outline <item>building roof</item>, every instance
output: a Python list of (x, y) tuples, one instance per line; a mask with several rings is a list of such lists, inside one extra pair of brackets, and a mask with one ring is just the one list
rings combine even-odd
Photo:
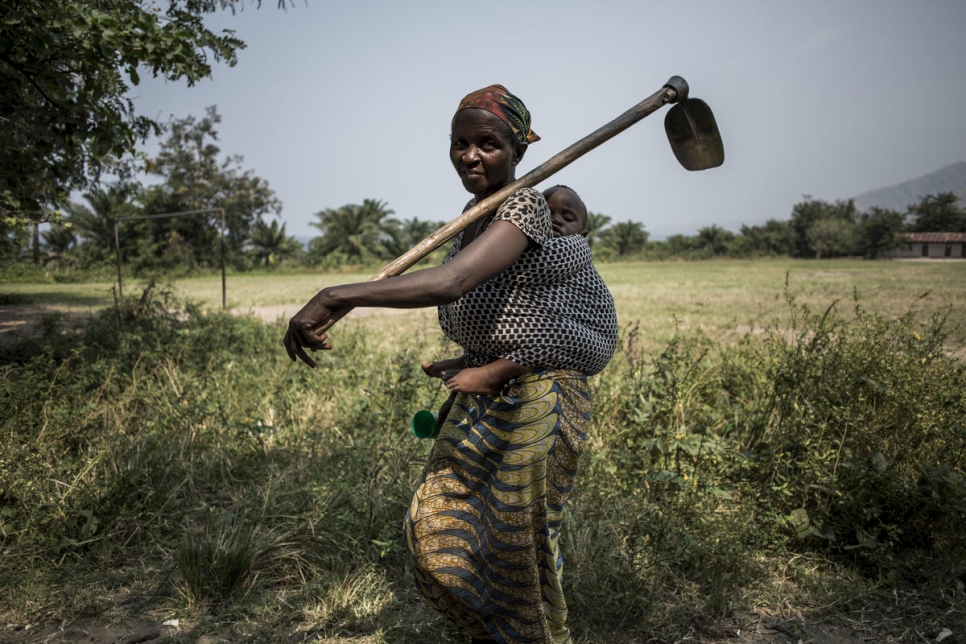
[(945, 243), (966, 242), (966, 233), (927, 232), (912, 232), (910, 233), (902, 233), (902, 236), (910, 242), (927, 243)]

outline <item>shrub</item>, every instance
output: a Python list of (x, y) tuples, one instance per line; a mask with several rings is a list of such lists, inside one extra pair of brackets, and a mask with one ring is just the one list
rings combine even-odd
[[(244, 622), (270, 642), (302, 615), (315, 615), (333, 637), (387, 629), (456, 641), (416, 600), (399, 525), (430, 445), (407, 435), (412, 412), (442, 402), (440, 382), (423, 377), (418, 362), (443, 348), (416, 336), (389, 350), (369, 346), (363, 332), (342, 329), (337, 356), (320, 352), (316, 371), (290, 364), (279, 345), (282, 327), (180, 304), (159, 286), (98, 315), (80, 334), (52, 334), (8, 351), (0, 363), (0, 583), (0, 601), (30, 620), (55, 609), (37, 599), (75, 576), (117, 586), (146, 578), (153, 589), (171, 579), (184, 593), (169, 600), (167, 609), (215, 607), (232, 599)], [(883, 319), (855, 304), (848, 318), (834, 306), (815, 313), (788, 298), (788, 314), (726, 347), (698, 333), (678, 333), (655, 358), (642, 352), (636, 327), (623, 330), (619, 354), (606, 372), (591, 379), (595, 400), (593, 425), (563, 529), (568, 593), (577, 633), (646, 634), (655, 641), (679, 640), (682, 624), (713, 635), (731, 609), (736, 589), (751, 586), (762, 576), (763, 553), (811, 553), (897, 581), (931, 556), (947, 557), (950, 571), (964, 566), (966, 377), (963, 364), (948, 356), (949, 323), (944, 317)], [(94, 610), (95, 594), (78, 592), (57, 614)]]

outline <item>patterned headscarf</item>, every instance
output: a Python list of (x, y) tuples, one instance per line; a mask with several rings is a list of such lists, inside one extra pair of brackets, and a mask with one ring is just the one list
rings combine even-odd
[(494, 114), (509, 125), (514, 136), (521, 144), (526, 145), (540, 140), (539, 136), (531, 130), (531, 116), (523, 102), (516, 96), (511, 93), (502, 85), (495, 84), (470, 93), (464, 97), (459, 105), (457, 112), (469, 108), (481, 108)]

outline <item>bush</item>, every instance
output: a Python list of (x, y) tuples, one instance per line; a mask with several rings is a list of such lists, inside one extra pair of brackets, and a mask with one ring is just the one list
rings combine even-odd
[[(429, 447), (406, 432), (413, 411), (442, 402), (443, 389), (420, 372), (420, 360), (441, 349), (418, 337), (389, 350), (370, 348), (363, 333), (343, 328), (337, 364), (329, 354), (319, 354), (317, 371), (291, 366), (279, 345), (283, 328), (176, 303), (163, 288), (153, 287), (96, 317), (79, 335), (52, 335), (7, 352), (0, 363), (0, 551), (0, 601), (26, 619), (95, 611), (98, 594), (78, 592), (55, 610), (44, 600), (58, 585), (171, 585), (183, 591), (165, 600), (167, 610), (218, 611), (235, 602), (235, 617), (267, 642), (307, 614), (314, 627), (338, 637), (394, 629), (410, 640), (457, 641), (416, 598), (399, 525)], [(658, 642), (678, 640), (683, 627), (717, 635), (738, 591), (760, 580), (768, 554), (809, 553), (895, 582), (912, 578), (930, 556), (945, 558), (949, 571), (964, 569), (966, 376), (963, 364), (947, 355), (949, 323), (941, 316), (921, 321), (915, 313), (886, 320), (855, 305), (848, 319), (834, 306), (816, 313), (788, 298), (788, 315), (749, 334), (736, 345), (720, 346), (698, 333), (678, 334), (655, 359), (643, 353), (633, 326), (623, 331), (619, 354), (605, 373), (592, 379), (595, 416), (563, 530), (568, 592), (576, 631), (627, 642), (627, 633), (646, 633)]]
[(745, 342), (738, 350), (741, 357), (763, 375), (768, 386), (759, 390), (754, 411), (734, 430), (745, 460), (741, 476), (768, 500), (768, 508), (800, 538), (815, 540), (878, 567), (891, 568), (891, 558), (908, 549), (962, 547), (960, 527), (966, 519), (966, 487), (960, 473), (966, 465), (966, 373), (962, 364), (945, 353), (950, 331), (944, 315), (919, 323), (914, 311), (891, 321), (866, 311), (856, 302), (853, 320), (845, 321), (831, 306), (821, 314), (800, 307), (789, 328), (770, 328), (763, 343)]

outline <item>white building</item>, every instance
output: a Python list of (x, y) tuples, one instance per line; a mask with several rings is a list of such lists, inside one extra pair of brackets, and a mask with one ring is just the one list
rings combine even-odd
[(883, 253), (883, 257), (904, 258), (932, 258), (936, 259), (953, 258), (966, 258), (966, 233), (923, 232), (925, 233), (901, 233), (900, 237), (904, 240), (905, 244), (896, 249)]

